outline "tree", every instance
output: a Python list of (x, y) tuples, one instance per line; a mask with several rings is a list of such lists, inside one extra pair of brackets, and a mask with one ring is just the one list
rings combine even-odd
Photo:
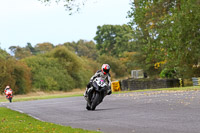
[(136, 62), (135, 62), (137, 58), (142, 58), (140, 57), (135, 56), (139, 53), (137, 52), (124, 52), (123, 56), (119, 58), (119, 61), (117, 61), (125, 65), (127, 67), (124, 69), (128, 69), (126, 71), (129, 73), (131, 73), (131, 70), (134, 70), (141, 69)]
[[(163, 42), (160, 46), (160, 48), (165, 49), (167, 63), (165, 66), (166, 68), (173, 69), (177, 72), (177, 76), (189, 78), (193, 76), (200, 76), (197, 72), (200, 71), (200, 67), (198, 68), (193, 67), (194, 65), (198, 65), (200, 57), (200, 44), (199, 46), (200, 38), (200, 30), (199, 32), (200, 26), (199, 24), (200, 20), (200, 3), (196, 0), (185, 0), (187, 1), (180, 0), (179, 3), (182, 3), (177, 5), (177, 7), (171, 8), (170, 11), (173, 12), (173, 16), (169, 15), (164, 17), (165, 21), (165, 25), (169, 26), (170, 28), (165, 27), (164, 26), (162, 31), (159, 31), (161, 38)], [(165, 32), (163, 32), (164, 29)]]
[(26, 48), (23, 48), (19, 46), (10, 46), (9, 48), (13, 54), (14, 54), (15, 58), (19, 60), (20, 59), (24, 59), (22, 58), (28, 57), (32, 55), (30, 49), (25, 47)]
[(77, 55), (81, 57), (82, 56), (89, 58), (91, 58), (95, 60), (96, 59), (97, 59), (98, 54), (95, 43), (92, 41), (79, 40), (78, 42), (66, 43), (62, 44), (65, 46), (70, 50), (74, 51)]
[(75, 86), (72, 78), (68, 73), (68, 71), (63, 68), (59, 63), (57, 59), (45, 57), (45, 56), (40, 54), (40, 55), (29, 57), (24, 59), (24, 62), (31, 68), (32, 78), (32, 83), (35, 89), (36, 88), (45, 91), (57, 90), (58, 91), (60, 90), (65, 91), (70, 90)]
[(54, 48), (54, 45), (50, 43), (46, 42), (44, 43), (40, 43), (36, 44), (35, 49), (37, 52), (38, 53), (44, 53), (50, 51)]
[(4, 50), (3, 51), (0, 47), (0, 58), (5, 59), (12, 57)]
[(31, 89), (31, 79), (30, 68), (27, 67), (27, 65), (20, 61), (18, 61), (12, 58), (8, 58), (6, 59), (0, 58), (0, 89), (2, 93), (6, 85), (10, 85), (12, 88), (15, 94), (24, 94), (30, 91)]
[(125, 65), (117, 58), (110, 56), (103, 54), (105, 55), (101, 55), (98, 59), (98, 63), (99, 62), (102, 64), (109, 64), (111, 68), (111, 73), (112, 77), (117, 77), (115, 78), (123, 77), (127, 76), (127, 70)]
[[(136, 44), (139, 46), (140, 54), (144, 57), (138, 60), (143, 60), (141, 66), (151, 74), (158, 74), (166, 68), (170, 70), (176, 72), (175, 76), (180, 77), (190, 77), (195, 74), (193, 67), (193, 65), (198, 64), (200, 47), (199, 43), (200, 41), (200, 31), (199, 33), (200, 25), (199, 26), (200, 18), (200, 11), (199, 4), (198, 0), (168, 0), (152, 1), (154, 0), (143, 1), (135, 0), (132, 4), (133, 8), (129, 11), (128, 16), (132, 19), (130, 23), (133, 27), (135, 26), (134, 30), (136, 34)], [(166, 62), (163, 64), (158, 68), (154, 65), (160, 62)]]
[(89, 79), (92, 74), (92, 70), (90, 69), (85, 69), (89, 66), (83, 62), (83, 60), (74, 53), (70, 51), (65, 47), (63, 46), (59, 46), (52, 50), (52, 51), (44, 53), (45, 54), (40, 54), (23, 59), (24, 62), (31, 68), (33, 84), (34, 87), (40, 89), (44, 91), (57, 90), (67, 91), (71, 90), (75, 88), (80, 88), (85, 87)]
[(90, 78), (91, 75), (92, 77), (92, 69), (85, 69), (88, 67), (82, 59), (74, 53), (68, 50), (66, 47), (62, 46), (60, 47), (58, 47), (50, 52), (48, 56), (50, 55), (52, 57), (58, 59), (59, 62), (61, 66), (65, 68), (70, 76), (73, 78), (75, 86), (75, 88), (78, 88), (85, 87), (85, 86), (88, 82)]
[(25, 48), (30, 51), (32, 55), (36, 55), (37, 54), (37, 50), (30, 44), (32, 43), (27, 43), (27, 46)]
[(26, 47), (14, 46), (10, 46), (9, 48), (14, 56), (15, 56), (16, 59), (22, 59), (30, 56), (39, 54), (44, 53), (50, 51), (54, 48), (54, 45), (50, 43), (46, 42), (48, 43), (40, 43), (36, 44), (36, 46), (34, 47), (30, 44), (32, 43), (27, 43)]
[(125, 25), (108, 25), (98, 26), (97, 29), (96, 35), (94, 39), (97, 43), (96, 47), (100, 52), (101, 56), (103, 54), (107, 54), (113, 56), (118, 57), (122, 56), (123, 52), (128, 51), (132, 51), (133, 49), (132, 41), (133, 37), (133, 31), (131, 27), (127, 25), (123, 24)]
[[(61, 2), (64, 2), (64, 5), (67, 11), (69, 11), (69, 13), (70, 15), (74, 13), (79, 12), (82, 7), (83, 7), (87, 0), (81, 0), (83, 1), (75, 0), (64, 0)], [(42, 3), (49, 4), (53, 1), (56, 1), (54, 2), (58, 3), (62, 0), (38, 0), (42, 2)]]

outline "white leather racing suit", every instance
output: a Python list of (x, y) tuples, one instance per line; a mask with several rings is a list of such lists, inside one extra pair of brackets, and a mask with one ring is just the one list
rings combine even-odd
[(95, 78), (100, 77), (104, 79), (102, 80), (105, 80), (108, 85), (107, 95), (108, 94), (109, 96), (112, 92), (111, 91), (111, 77), (109, 73), (105, 74), (102, 74), (104, 73), (100, 70), (98, 70), (91, 78), (89, 83), (88, 84), (86, 88), (86, 93), (85, 91), (84, 96), (87, 96), (87, 92), (90, 90), (88, 90), (91, 86), (92, 88), (92, 83)]
[(102, 71), (100, 70), (99, 70), (91, 77), (90, 82), (93, 82), (94, 79), (98, 77), (100, 77), (107, 82), (108, 86), (111, 87), (111, 78), (109, 73), (108, 73), (104, 75)]

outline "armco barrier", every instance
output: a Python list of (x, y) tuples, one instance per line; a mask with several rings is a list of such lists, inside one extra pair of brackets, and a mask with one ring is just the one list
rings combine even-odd
[(122, 80), (120, 84), (121, 84), (121, 90), (132, 90), (149, 89), (166, 88), (175, 87), (179, 87), (180, 85), (179, 79), (138, 79), (128, 78), (130, 79)]

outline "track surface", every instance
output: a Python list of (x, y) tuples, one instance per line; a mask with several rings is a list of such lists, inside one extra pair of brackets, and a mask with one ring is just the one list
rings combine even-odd
[(83, 97), (60, 98), (54, 99), (31, 101), (21, 102), (5, 103), (1, 103), (0, 107), (1, 106), (5, 106), (12, 109), (28, 114), (40, 120), (54, 123), (64, 125), (71, 126), (74, 128), (81, 128), (89, 130), (98, 130), (107, 133), (200, 133), (200, 91), (193, 91), (165, 92), (160, 91), (158, 92), (135, 92), (123, 94), (114, 94), (110, 96), (106, 96), (103, 102), (97, 107), (95, 111), (87, 111), (85, 108), (86, 102)]

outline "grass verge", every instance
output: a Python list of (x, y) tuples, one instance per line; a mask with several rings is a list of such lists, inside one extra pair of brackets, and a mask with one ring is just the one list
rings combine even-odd
[[(83, 92), (85, 91), (82, 90), (76, 90), (73, 92), (40, 92), (32, 93), (24, 95), (14, 95), (13, 100), (13, 102), (27, 101), (36, 100), (46, 99), (61, 98), (70, 97), (83, 96)], [(3, 96), (0, 96), (0, 102), (8, 102), (8, 101), (5, 97), (5, 95), (1, 95)]]
[[(14, 96), (13, 98), (13, 102), (26, 101), (36, 100), (49, 99), (57, 98), (72, 97), (81, 96), (84, 94), (75, 94), (71, 95), (56, 95), (42, 96), (36, 96), (26, 97), (18, 98)], [(8, 101), (5, 97), (4, 99), (0, 99), (0, 102), (4, 102)]]
[(138, 90), (124, 91), (114, 92), (114, 94), (126, 93), (131, 92), (140, 92), (155, 91), (195, 91), (200, 90), (200, 86), (192, 86), (188, 87), (181, 87), (167, 88), (153, 89), (148, 89)]
[(97, 131), (91, 131), (75, 128), (68, 127), (51, 123), (45, 122), (40, 121), (33, 118), (25, 114), (20, 113), (16, 111), (13, 111), (9, 109), (2, 107), (0, 107), (0, 128), (0, 132), (3, 133), (42, 133), (97, 133)]

